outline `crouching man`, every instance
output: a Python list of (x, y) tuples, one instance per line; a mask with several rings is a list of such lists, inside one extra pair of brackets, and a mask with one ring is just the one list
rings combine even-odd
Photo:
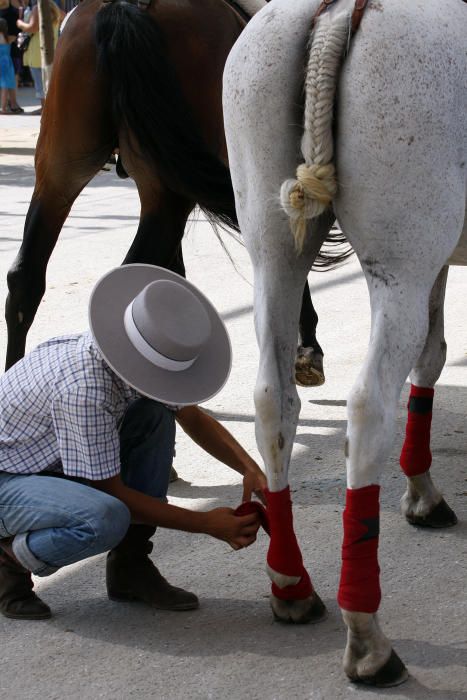
[(90, 332), (55, 338), (40, 345), (0, 377), (0, 612), (14, 619), (47, 619), (51, 609), (34, 593), (31, 575), (48, 576), (62, 567), (107, 551), (107, 591), (111, 600), (137, 600), (165, 610), (190, 610), (200, 605), (195, 594), (169, 584), (148, 557), (153, 546), (150, 540), (158, 526), (191, 532), (206, 533), (238, 549), (254, 543), (259, 525), (258, 515), (236, 516), (231, 508), (222, 507), (200, 513), (168, 504), (166, 497), (174, 450), (176, 423), (208, 453), (243, 475), (243, 500), (248, 500), (267, 486), (264, 474), (228, 431), (196, 405), (218, 393), (227, 379), (231, 363), (231, 347), (225, 326), (210, 302), (188, 281), (164, 269), (148, 265), (127, 265), (111, 271), (96, 284), (89, 305)]

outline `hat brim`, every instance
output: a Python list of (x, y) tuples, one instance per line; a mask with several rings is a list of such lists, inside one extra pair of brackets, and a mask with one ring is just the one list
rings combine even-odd
[[(178, 406), (193, 405), (206, 401), (222, 389), (230, 373), (232, 352), (230, 341), (225, 325), (213, 305), (201, 292), (183, 277), (164, 268), (143, 264), (129, 264), (113, 269), (98, 281), (92, 292), (89, 304), (89, 325), (97, 346), (111, 369), (139, 393), (160, 402)], [(145, 286), (157, 280), (171, 280), (184, 285), (200, 300), (211, 321), (211, 336), (195, 361), (189, 368), (178, 372), (163, 369), (152, 364), (139, 353), (128, 338), (124, 325), (124, 315), (126, 308)]]

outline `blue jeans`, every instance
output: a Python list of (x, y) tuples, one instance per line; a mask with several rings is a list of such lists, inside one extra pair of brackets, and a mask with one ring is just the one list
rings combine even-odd
[(42, 68), (36, 68), (30, 67), (30, 71), (32, 76), (35, 88), (36, 96), (39, 99), (44, 99), (45, 97), (42, 78)]
[[(35, 575), (47, 576), (61, 567), (109, 550), (116, 546), (126, 534), (130, 521), (130, 513), (126, 505), (118, 499), (92, 487), (92, 483), (60, 476), (43, 475), (18, 475), (0, 471), (0, 539), (13, 536), (13, 550), (18, 561)], [(161, 500), (166, 500), (175, 442), (175, 422), (174, 413), (161, 404), (142, 397), (130, 404), (123, 419), (120, 434), (122, 479), (126, 485)]]

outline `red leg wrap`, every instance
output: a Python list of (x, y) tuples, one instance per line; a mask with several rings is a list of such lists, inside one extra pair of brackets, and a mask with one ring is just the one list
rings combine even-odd
[(377, 484), (357, 489), (346, 489), (346, 506), (343, 514), (344, 536), (342, 551), (342, 566), (338, 597), (338, 603), (341, 608), (349, 611), (373, 613), (377, 611), (381, 598), (381, 593), (379, 581), (379, 568), (377, 554), (379, 535), (379, 496), (380, 488)]
[(406, 428), (406, 435), (400, 458), (400, 465), (406, 476), (411, 477), (424, 473), (430, 468), (432, 459), (430, 448), (430, 435), (434, 389), (417, 387), (412, 384), (408, 404), (408, 416)]
[(289, 487), (279, 492), (266, 491), (267, 507), (271, 538), (267, 559), (268, 565), (276, 572), (290, 576), (300, 576), (300, 580), (296, 585), (279, 588), (276, 584), (272, 583), (272, 593), (277, 597), (284, 600), (300, 600), (309, 597), (313, 592), (312, 584), (308, 574), (304, 567), (301, 553), (293, 527), (292, 505)]
[(276, 584), (272, 583), (272, 593), (277, 597), (284, 600), (302, 600), (312, 595), (313, 587), (309, 575), (304, 567), (301, 553), (293, 527), (292, 505), (289, 486), (287, 488), (279, 492), (271, 492), (266, 490), (267, 511), (257, 502), (244, 503), (236, 509), (236, 515), (243, 515), (250, 512), (258, 511), (261, 518), (261, 523), (271, 539), (267, 557), (268, 565), (275, 571), (284, 575), (301, 577), (296, 585), (279, 588)]
[(292, 505), (289, 486), (280, 492), (266, 491), (267, 509), (270, 528), (271, 540), (267, 556), (267, 561), (270, 567), (279, 573), (290, 576), (300, 576), (303, 568), (302, 555), (294, 531), (293, 524)]
[(261, 525), (267, 533), (270, 536), (269, 522), (267, 513), (265, 508), (262, 504), (257, 501), (247, 501), (238, 506), (235, 510), (235, 515), (239, 516), (248, 515), (252, 513), (257, 513), (259, 517)]

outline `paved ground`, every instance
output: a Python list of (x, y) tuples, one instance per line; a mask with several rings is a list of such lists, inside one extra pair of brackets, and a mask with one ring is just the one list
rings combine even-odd
[[(97, 557), (36, 582), (38, 591), (54, 610), (54, 618), (48, 622), (24, 623), (0, 619), (1, 658), (0, 697), (10, 700), (146, 699), (323, 700), (391, 697), (395, 699), (467, 700), (466, 500), (467, 328), (467, 277), (459, 270), (451, 271), (447, 307), (448, 361), (437, 391), (434, 419), (434, 476), (461, 520), (457, 527), (443, 532), (424, 532), (410, 528), (401, 518), (398, 503), (405, 484), (396, 464), (403, 432), (405, 395), (400, 402), (397, 441), (383, 481), (381, 555), (384, 597), (380, 618), (397, 651), (408, 664), (412, 678), (404, 686), (383, 692), (356, 688), (347, 682), (340, 668), (345, 632), (335, 600), (338, 580), (342, 506), (345, 487), (343, 454), (346, 397), (364, 355), (369, 332), (367, 291), (357, 264), (353, 262), (333, 273), (312, 275), (314, 297), (320, 317), (319, 336), (326, 353), (327, 383), (319, 389), (301, 390), (302, 408), (291, 473), (296, 524), (305, 559), (317, 588), (329, 608), (329, 619), (317, 626), (286, 627), (273, 622), (268, 606), (268, 583), (263, 570), (267, 540), (262, 534), (255, 546), (238, 553), (206, 537), (160, 531), (155, 538), (154, 559), (171, 580), (198, 593), (202, 602), (200, 611), (176, 614), (149, 611), (138, 605), (110, 603), (104, 593), (104, 557)], [(103, 172), (83, 193), (73, 209), (49, 266), (46, 295), (30, 335), (30, 346), (54, 334), (82, 330), (86, 324), (86, 304), (91, 287), (102, 273), (120, 262), (134, 234), (140, 209), (133, 185)], [(255, 454), (253, 392), (257, 360), (252, 319), (251, 269), (244, 249), (227, 241), (239, 267), (236, 273), (207, 225), (192, 225), (185, 243), (188, 276), (212, 298), (227, 322), (233, 342), (234, 364), (231, 378), (222, 392), (206, 406)], [(32, 152), (40, 121), (34, 117), (0, 118), (0, 298), (5, 296), (5, 274), (17, 250), (33, 185)], [(176, 465), (182, 478), (171, 488), (171, 501), (195, 509), (240, 502), (240, 479), (179, 436)], [(4, 358), (7, 329), (0, 319), (0, 356)]]

